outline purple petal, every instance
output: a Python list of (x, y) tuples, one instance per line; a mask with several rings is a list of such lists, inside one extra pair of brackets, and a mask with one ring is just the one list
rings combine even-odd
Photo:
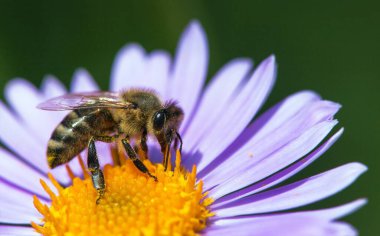
[(292, 213), (286, 213), (286, 214), (291, 216), (302, 217), (306, 216), (311, 215), (314, 217), (316, 217), (324, 219), (335, 220), (346, 216), (356, 211), (367, 203), (367, 199), (358, 199), (358, 200), (351, 202), (347, 204), (336, 207), (326, 209), (318, 210), (305, 211)]
[(285, 123), (290, 119), (291, 119), (303, 109), (308, 106), (313, 102), (320, 100), (319, 96), (312, 92), (308, 91), (303, 91), (292, 95), (288, 97), (268, 110), (256, 120), (247, 128), (244, 131), (224, 152), (217, 157), (205, 168), (199, 171), (198, 177), (202, 177), (208, 174), (221, 163), (227, 158), (231, 156), (235, 152), (240, 149), (243, 145), (253, 138), (255, 138), (256, 134), (262, 130), (273, 130), (274, 128), (278, 128)]
[[(22, 158), (29, 164), (45, 172), (49, 170), (47, 165), (46, 156), (46, 149), (49, 138), (56, 125), (62, 120), (66, 112), (49, 112), (37, 109), (35, 105), (53, 96), (61, 95), (65, 92), (63, 86), (55, 78), (51, 77), (46, 78), (42, 86), (45, 95), (41, 93), (31, 84), (24, 80), (14, 80), (9, 83), (6, 90), (6, 94), (9, 101), (20, 117), (20, 118), (13, 114), (0, 103), (0, 110), (3, 110), (2, 124), (0, 124), (0, 130), (4, 131), (0, 135), (0, 139), (3, 139), (4, 143)], [(59, 174), (56, 176), (59, 181), (66, 183), (70, 180), (65, 171), (65, 174)], [(55, 173), (63, 172), (55, 169)], [(25, 96), (29, 97), (27, 98), (25, 103)], [(22, 93), (24, 96), (18, 96)], [(18, 145), (22, 142), (23, 145)]]
[(330, 221), (336, 220), (350, 214), (355, 211), (356, 211), (368, 202), (366, 199), (358, 199), (358, 200), (339, 206), (331, 208), (316, 210), (303, 211), (287, 213), (277, 213), (261, 215), (238, 216), (223, 218), (225, 217), (218, 218), (213, 216), (212, 221), (223, 226), (223, 222), (228, 223), (239, 223), (248, 222), (253, 219), (258, 218), (270, 216), (268, 217), (309, 217), (318, 218)]
[(255, 120), (250, 126), (247, 130), (247, 135), (252, 136), (254, 133), (255, 138), (259, 140), (271, 133), (280, 127), (289, 120), (294, 118), (298, 114), (305, 110), (305, 108), (321, 100), (321, 97), (313, 91), (301, 91), (296, 93), (289, 96), (279, 103), (272, 107), (262, 115)]
[(147, 59), (146, 63), (146, 67), (144, 71), (143, 79), (140, 81), (142, 87), (153, 88), (162, 98), (166, 100), (171, 98), (166, 96), (168, 95), (167, 91), (169, 82), (169, 71), (170, 67), (171, 59), (168, 53), (164, 51), (155, 51), (150, 54)]
[(99, 89), (98, 85), (97, 84), (87, 70), (81, 68), (76, 70), (73, 76), (73, 79), (71, 83), (71, 92), (75, 93), (76, 92), (87, 92), (98, 91)]
[[(183, 138), (185, 145), (183, 150), (192, 150), (194, 145), (199, 143), (202, 137), (207, 134), (208, 131), (214, 128), (215, 123), (225, 112), (225, 108), (229, 106), (229, 102), (240, 92), (241, 87), (239, 87), (242, 81), (247, 75), (252, 66), (252, 62), (247, 59), (235, 59), (224, 66), (215, 76), (207, 87), (206, 87), (194, 116), (189, 124), (188, 129), (183, 134)], [(212, 112), (210, 112), (210, 108), (212, 108)]]
[(240, 189), (261, 180), (293, 163), (313, 150), (329, 133), (337, 123), (337, 121), (326, 121), (319, 123), (306, 131), (301, 135), (265, 158), (260, 158), (264, 155), (260, 155), (258, 148), (256, 153), (255, 161), (248, 162), (252, 158), (247, 155), (241, 155), (238, 163), (232, 163), (230, 160), (226, 161), (227, 166), (220, 167), (220, 172), (211, 176), (206, 177), (204, 181), (211, 184), (204, 185), (206, 189), (217, 183), (218, 185), (210, 191), (210, 196), (217, 198)]
[(56, 115), (36, 108), (37, 105), (47, 99), (42, 94), (29, 82), (25, 80), (19, 79), (14, 79), (8, 83), (5, 89), (5, 96), (8, 102), (13, 109), (17, 114), (24, 124), (24, 129), (26, 128), (31, 131), (30, 134), (35, 137), (36, 141), (40, 141), (40, 146), (47, 144), (47, 139), (50, 135), (51, 130), (55, 127), (56, 124), (54, 119), (51, 119), (51, 115)]
[(32, 221), (36, 222), (40, 222), (39, 221), (40, 216), (36, 210), (23, 208), (16, 205), (11, 205), (6, 203), (2, 203), (1, 208), (0, 222), (2, 222), (14, 224), (28, 224)]
[(230, 202), (243, 197), (262, 191), (271, 187), (289, 178), (297, 173), (310, 164), (315, 160), (321, 156), (326, 151), (330, 148), (343, 133), (343, 129), (341, 129), (329, 139), (306, 157), (296, 162), (296, 163), (273, 175), (268, 178), (250, 186), (223, 197), (216, 199), (216, 202), (212, 205), (215, 207), (219, 207)]
[(271, 212), (289, 209), (313, 203), (328, 197), (340, 191), (351, 184), (360, 175), (368, 169), (363, 164), (357, 163), (350, 163), (331, 170), (276, 189), (261, 193), (249, 196), (245, 198), (224, 206), (216, 212), (218, 217), (224, 217), (249, 214), (254, 214)]
[[(42, 157), (45, 157), (45, 151), (42, 144), (33, 136), (32, 136), (30, 131), (26, 128), (24, 124), (17, 116), (10, 112), (8, 108), (0, 101), (0, 115), (1, 113), (0, 122), (0, 139), (6, 146), (12, 150), (17, 154), (30, 165), (46, 173), (49, 169), (46, 160)], [(22, 145), (19, 144), (22, 143)]]
[(1, 196), (1, 201), (0, 219), (0, 223), (24, 224), (28, 224), (32, 221), (39, 221), (40, 215), (34, 207), (33, 203), (33, 199), (32, 195), (15, 188), (12, 188), (4, 182), (0, 181), (0, 189), (7, 191), (2, 193), (12, 193), (10, 194), (1, 194), (4, 195), (9, 195), (7, 196)]
[(16, 236), (14, 235), (21, 236), (36, 236), (40, 235), (39, 233), (35, 232), (35, 230), (31, 227), (19, 226), (1, 225), (0, 226), (0, 235), (5, 236)]
[[(313, 101), (302, 107), (296, 114), (277, 126), (273, 125), (272, 122), (276, 123), (276, 114), (266, 123), (262, 129), (258, 130), (259, 133), (255, 133), (256, 129), (256, 122), (246, 130), (247, 133), (243, 133), (230, 149), (228, 149), (221, 155), (215, 159), (205, 171), (201, 171), (199, 176), (205, 179), (210, 178), (218, 180), (213, 181), (209, 180), (205, 183), (214, 185), (220, 182), (225, 178), (230, 178), (237, 173), (237, 168), (241, 168), (247, 165), (255, 165), (266, 158), (275, 153), (298, 138), (307, 130), (319, 123), (325, 121), (330, 121), (334, 114), (339, 110), (340, 106), (337, 104), (327, 101)], [(265, 126), (275, 126), (275, 128), (264, 136), (262, 135), (262, 131), (266, 129)], [(221, 170), (223, 171), (223, 178), (220, 180)], [(288, 102), (284, 102), (284, 107), (287, 107)], [(234, 146), (238, 146), (239, 148), (234, 148)], [(243, 157), (252, 157), (250, 158), (241, 158)], [(258, 121), (260, 124), (260, 119)]]
[(189, 117), (190, 117), (196, 102), (199, 97), (202, 88), (206, 79), (208, 63), (208, 48), (206, 35), (201, 26), (197, 21), (190, 22), (190, 24), (182, 35), (178, 46), (173, 66), (173, 71), (170, 83), (169, 97), (177, 100), (184, 110), (185, 115), (185, 119), (183, 123), (185, 127)]
[(241, 236), (279, 236), (277, 235), (286, 236), (318, 236), (322, 235), (327, 236), (339, 236), (344, 235), (346, 236), (357, 235), (357, 233), (353, 227), (348, 224), (339, 222), (331, 222), (311, 217), (293, 217), (271, 216), (260, 217), (247, 221), (230, 223), (226, 222), (221, 222), (218, 224), (210, 226), (205, 232), (204, 235), (211, 236), (215, 235), (226, 236), (232, 235)]
[[(202, 142), (199, 143), (198, 147), (193, 147), (194, 151), (200, 152), (203, 156), (197, 167), (201, 170), (226, 148), (232, 141), (236, 139), (252, 119), (265, 100), (271, 89), (275, 79), (275, 74), (276, 68), (274, 56), (271, 56), (259, 65), (251, 77), (243, 87), (241, 91), (236, 95), (227, 107), (225, 107), (224, 114), (215, 121), (211, 129), (207, 130), (207, 135), (201, 138)], [(212, 109), (210, 106), (210, 112)]]
[(41, 91), (44, 95), (47, 98), (51, 98), (63, 95), (63, 94), (67, 93), (67, 91), (62, 83), (55, 77), (51, 75), (48, 75), (44, 77), (41, 87)]
[[(44, 100), (47, 100), (51, 98), (56, 97), (63, 95), (67, 93), (67, 91), (63, 85), (59, 80), (52, 76), (46, 76), (43, 81), (41, 87), (41, 91), (44, 97)], [(68, 112), (66, 111), (60, 111), (50, 112), (44, 111), (49, 117), (49, 119), (51, 119), (52, 124), (56, 125), (61, 122), (64, 117)], [(47, 140), (50, 136), (52, 130), (49, 130), (50, 127), (47, 127), (46, 131), (48, 132), (48, 135), (44, 136), (43, 138)]]
[[(2, 193), (0, 197), (1, 204), (9, 204), (9, 205), (22, 207), (24, 209), (28, 209), (32, 210), (35, 209), (32, 196), (36, 194), (26, 191), (23, 189), (21, 189), (15, 185), (10, 184), (10, 183), (0, 179), (0, 189)], [(41, 202), (43, 203), (47, 203), (48, 201), (42, 197), (38, 196)], [(13, 194), (8, 194), (11, 193)]]
[(22, 188), (30, 191), (41, 196), (48, 197), (48, 196), (42, 188), (39, 181), (42, 179), (46, 182), (49, 181), (42, 174), (33, 169), (28, 165), (18, 159), (6, 151), (0, 148), (0, 159), (1, 163), (0, 170), (0, 177)]
[(121, 49), (117, 55), (114, 62), (111, 73), (111, 82), (110, 87), (112, 91), (119, 91), (126, 88), (135, 87), (146, 87), (147, 85), (143, 77), (146, 62), (145, 59), (145, 51), (140, 45), (136, 44), (130, 44)]

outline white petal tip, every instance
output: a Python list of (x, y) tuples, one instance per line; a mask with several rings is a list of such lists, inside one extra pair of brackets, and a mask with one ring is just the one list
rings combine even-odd
[(12, 99), (12, 91), (15, 89), (19, 88), (19, 86), (24, 87), (26, 87), (32, 90), (36, 90), (36, 88), (33, 84), (26, 80), (22, 78), (17, 77), (9, 81), (5, 86), (4, 91), (4, 95), (8, 102), (9, 101)]
[(360, 198), (362, 199), (359, 199), (355, 201), (356, 203), (357, 208), (359, 208), (367, 204), (368, 203), (368, 199), (364, 198)]
[(204, 31), (202, 26), (200, 22), (199, 21), (194, 19), (193, 21), (192, 19), (188, 26), (186, 30), (187, 31)]
[(47, 74), (45, 75), (44, 75), (43, 79), (43, 83), (42, 84), (46, 81), (53, 80), (57, 80), (59, 79), (55, 76), (51, 74)]
[(74, 79), (78, 79), (79, 77), (86, 76), (86, 77), (91, 75), (89, 73), (86, 69), (82, 68), (77, 68), (74, 73), (73, 76)]
[(271, 55), (264, 60), (260, 65), (265, 66), (263, 67), (267, 70), (270, 69), (268, 70), (273, 70), (275, 72), (277, 70), (277, 66), (276, 59), (274, 54)]
[(8, 82), (5, 86), (5, 91), (13, 87), (13, 86), (17, 86), (19, 84), (31, 85), (32, 84), (28, 81), (22, 78), (17, 77), (15, 78), (14, 78)]
[(202, 26), (199, 21), (195, 20), (192, 20), (188, 25), (185, 30), (181, 37), (181, 40), (179, 41), (196, 41), (201, 42), (203, 41), (202, 45), (207, 46), (207, 39), (206, 34)]
[(337, 131), (335, 135), (337, 136), (341, 136), (344, 132), (345, 128), (344, 130), (344, 127), (341, 128)]
[(96, 83), (91, 75), (86, 69), (82, 68), (79, 68), (75, 70), (71, 84), (71, 88), (72, 92), (83, 92), (96, 91), (99, 89)]
[(119, 54), (120, 55), (132, 53), (144, 53), (145, 51), (144, 49), (140, 44), (136, 43), (131, 43), (126, 45), (119, 51), (118, 55)]
[(348, 163), (342, 166), (345, 170), (345, 171), (348, 175), (354, 177), (355, 175), (355, 179), (368, 170), (368, 167), (365, 165), (361, 163), (357, 162), (350, 162), (352, 163)]

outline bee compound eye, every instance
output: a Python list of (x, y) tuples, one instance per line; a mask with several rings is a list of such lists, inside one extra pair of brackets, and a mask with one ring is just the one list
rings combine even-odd
[(163, 127), (166, 120), (166, 116), (165, 112), (161, 110), (161, 111), (156, 112), (153, 118), (153, 128), (157, 131), (161, 130)]

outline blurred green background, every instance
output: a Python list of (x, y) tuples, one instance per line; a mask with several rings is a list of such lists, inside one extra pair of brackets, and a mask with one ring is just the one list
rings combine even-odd
[(129, 42), (140, 42), (148, 51), (159, 48), (174, 52), (179, 36), (191, 19), (199, 19), (208, 34), (210, 53), (209, 78), (225, 63), (235, 57), (251, 57), (257, 63), (272, 53), (276, 55), (279, 66), (278, 81), (265, 107), (265, 109), (291, 93), (304, 89), (317, 90), (324, 98), (342, 103), (344, 108), (336, 115), (346, 130), (342, 138), (321, 158), (301, 174), (297, 175), (295, 179), (305, 177), (351, 161), (359, 161), (369, 166), (369, 171), (347, 189), (327, 200), (313, 205), (307, 208), (327, 207), (346, 202), (361, 197), (369, 197), (369, 204), (356, 213), (343, 219), (353, 224), (364, 235), (379, 235), (378, 214), (380, 210), (379, 171), (380, 157), (377, 147), (379, 143), (380, 93), (380, 5), (370, 1), (248, 1), (173, 1), (169, 0), (153, 1), (122, 1), (116, 2), (72, 1), (28, 1), (2, 0), (0, 4), (0, 90), (3, 91), (5, 84), (14, 77), (24, 77), (38, 86), (45, 74), (54, 74), (68, 86), (72, 75), (76, 67), (83, 67), (89, 70), (103, 89), (107, 88), (111, 65), (115, 55), (122, 46)]

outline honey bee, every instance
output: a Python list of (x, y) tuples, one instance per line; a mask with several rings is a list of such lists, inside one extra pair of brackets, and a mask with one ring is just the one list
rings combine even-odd
[[(182, 147), (182, 140), (178, 131), (184, 116), (183, 110), (173, 101), (163, 103), (154, 91), (143, 89), (130, 89), (119, 93), (107, 92), (74, 93), (53, 98), (36, 106), (40, 109), (53, 111), (72, 110), (54, 130), (48, 143), (47, 156), (48, 165), (53, 168), (68, 162), (88, 147), (87, 165), (92, 177), (92, 183), (98, 194), (97, 204), (104, 193), (106, 187), (103, 174), (100, 168), (95, 145), (95, 141), (101, 141), (110, 143), (121, 139), (122, 144), (128, 156), (133, 162), (137, 169), (158, 181), (156, 177), (152, 175), (136, 154), (139, 148), (146, 157), (149, 149), (146, 142), (148, 134), (154, 135), (160, 145), (164, 157), (163, 164), (166, 171), (171, 143), (175, 140), (175, 146), (180, 141), (180, 151)], [(134, 151), (130, 143), (131, 139), (135, 139), (137, 144)]]

